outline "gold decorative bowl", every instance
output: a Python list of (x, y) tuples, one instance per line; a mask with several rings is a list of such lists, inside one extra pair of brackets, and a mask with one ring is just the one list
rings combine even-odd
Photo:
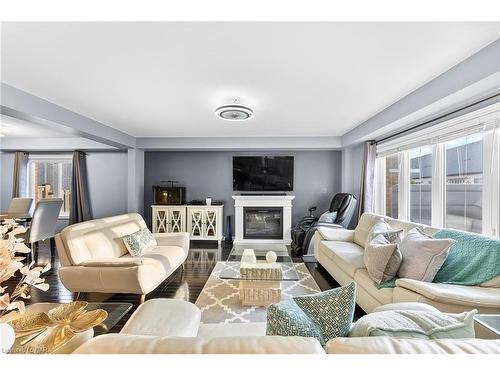
[(9, 353), (36, 354), (42, 354), (53, 353), (72, 338), (78, 333), (83, 332), (100, 324), (107, 318), (107, 312), (101, 309), (90, 311), (84, 311), (89, 303), (82, 301), (77, 301), (64, 304), (50, 310), (46, 313), (42, 312), (40, 313), (30, 314), (8, 322), (14, 328), (16, 335), (16, 340)]

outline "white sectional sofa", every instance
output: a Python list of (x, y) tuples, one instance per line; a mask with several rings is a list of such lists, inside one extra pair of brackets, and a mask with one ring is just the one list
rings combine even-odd
[[(266, 323), (236, 323), (200, 324), (201, 312), (195, 305), (184, 301), (164, 299), (152, 299), (141, 305), (132, 316), (119, 334), (108, 334), (96, 337), (85, 343), (76, 350), (74, 354), (326, 354), (423, 354), (483, 354), (500, 353), (500, 340), (460, 339), (423, 340), (419, 339), (398, 339), (386, 337), (338, 338), (330, 340), (324, 349), (316, 338), (284, 336), (265, 336)], [(401, 304), (394, 309), (405, 308)]]
[(133, 213), (88, 221), (68, 226), (55, 237), (57, 249), (61, 265), (59, 269), (59, 276), (64, 286), (73, 292), (130, 293), (142, 295), (142, 301), (145, 294), (153, 290), (183, 264), (188, 254), (189, 248), (189, 233), (163, 234), (154, 234), (158, 245), (139, 258), (130, 256), (121, 237), (147, 227), (141, 215)]
[(350, 283), (354, 280), (357, 284), (357, 303), (365, 312), (369, 313), (378, 306), (398, 302), (420, 302), (432, 305), (443, 312), (457, 313), (476, 308), (481, 313), (500, 313), (500, 276), (479, 286), (467, 286), (431, 283), (408, 279), (398, 279), (395, 288), (386, 288), (378, 289), (368, 274), (363, 259), (364, 245), (371, 228), (378, 218), (383, 217), (392, 228), (398, 230), (403, 229), (405, 233), (415, 227), (420, 227), (430, 235), (438, 229), (418, 224), (394, 219), (373, 214), (364, 213), (361, 217), (357, 226), (354, 230), (330, 228), (322, 228), (315, 233), (314, 244), (315, 258), (335, 279), (342, 286)]

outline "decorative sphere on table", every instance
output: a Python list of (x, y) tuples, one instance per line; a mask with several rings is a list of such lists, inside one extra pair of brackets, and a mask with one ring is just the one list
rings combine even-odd
[(268, 251), (266, 254), (266, 261), (269, 263), (275, 263), (277, 259), (277, 254), (273, 251)]

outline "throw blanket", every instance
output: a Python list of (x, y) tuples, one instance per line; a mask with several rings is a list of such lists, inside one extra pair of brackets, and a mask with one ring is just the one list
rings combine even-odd
[[(473, 233), (450, 229), (444, 229), (435, 233), (433, 237), (437, 239), (443, 239), (448, 238), (457, 240), (457, 243), (452, 246), (445, 262), (434, 278), (433, 283), (439, 283), (465, 285), (478, 285), (490, 280), (500, 275), (500, 240), (493, 238)], [(395, 278), (379, 284), (376, 284), (377, 288), (391, 288), (395, 287)]]
[(434, 278), (433, 282), (438, 283), (442, 283), (464, 285), (478, 285), (492, 279), (500, 274), (500, 240), (494, 238), (472, 233), (450, 229), (446, 229), (438, 231), (434, 234), (434, 238), (440, 239), (449, 238), (457, 240), (457, 243), (451, 247), (447, 258), (443, 265)]
[(473, 318), (477, 311), (475, 310), (458, 314), (446, 314), (438, 312), (419, 311), (409, 310), (394, 310), (390, 311), (375, 312), (364, 316), (357, 321), (351, 331), (349, 337), (387, 336), (404, 337), (412, 337), (426, 339), (440, 338), (444, 337), (455, 338), (459, 338), (474, 337)]

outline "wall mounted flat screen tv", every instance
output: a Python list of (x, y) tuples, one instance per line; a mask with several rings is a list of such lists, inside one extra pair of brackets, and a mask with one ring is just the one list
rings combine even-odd
[(294, 160), (293, 156), (233, 156), (233, 190), (238, 191), (293, 191)]

